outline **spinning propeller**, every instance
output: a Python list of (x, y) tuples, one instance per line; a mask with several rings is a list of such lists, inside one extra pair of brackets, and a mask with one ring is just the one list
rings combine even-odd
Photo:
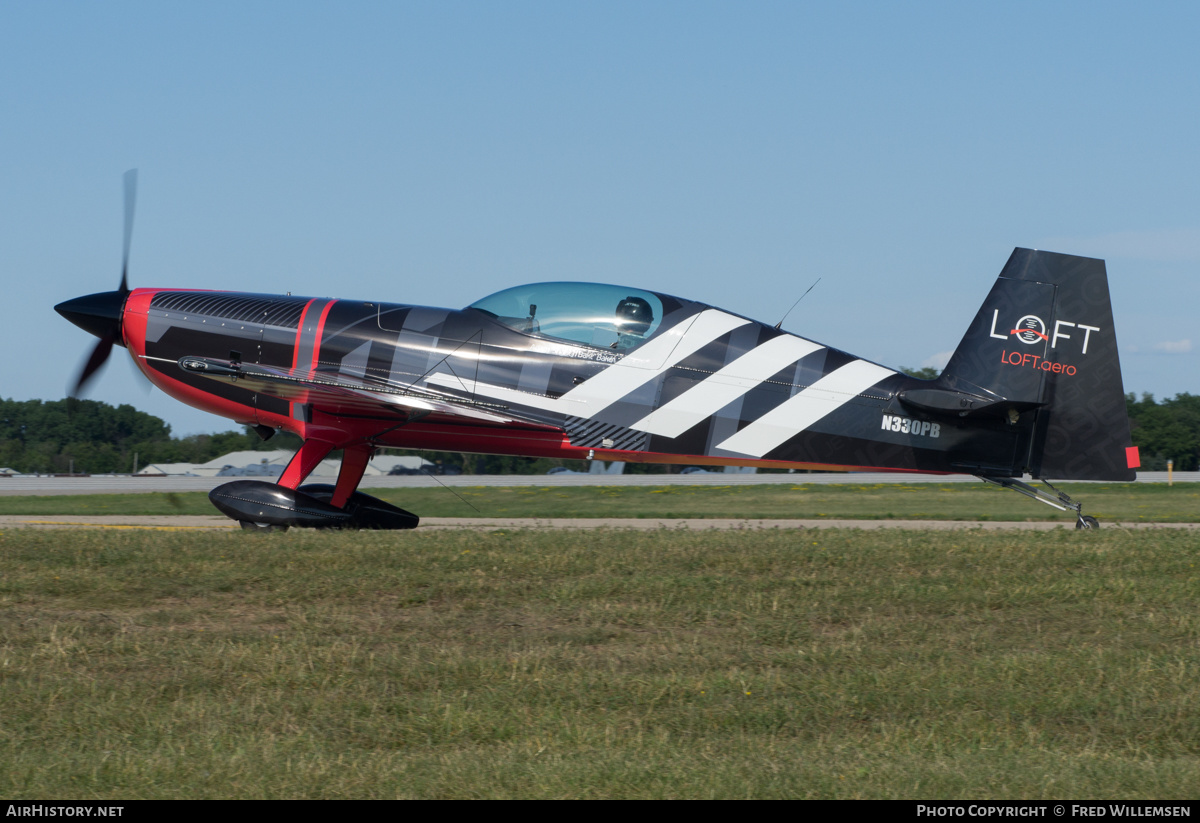
[(133, 220), (136, 200), (137, 170), (133, 168), (124, 174), (124, 246), (121, 278), (118, 290), (89, 295), (66, 301), (57, 305), (55, 309), (59, 314), (79, 327), (100, 338), (79, 374), (70, 395), (77, 398), (85, 386), (108, 359), (114, 343), (123, 346), (121, 321), (124, 305), (130, 290), (128, 286), (128, 268)]

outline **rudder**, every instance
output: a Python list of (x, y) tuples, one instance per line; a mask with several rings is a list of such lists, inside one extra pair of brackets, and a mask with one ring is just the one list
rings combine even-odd
[(945, 388), (1004, 399), (1034, 418), (1023, 468), (1035, 478), (1128, 481), (1135, 479), (1136, 450), (1131, 448), (1129, 426), (1104, 260), (1018, 248), (1014, 251), (938, 381)]

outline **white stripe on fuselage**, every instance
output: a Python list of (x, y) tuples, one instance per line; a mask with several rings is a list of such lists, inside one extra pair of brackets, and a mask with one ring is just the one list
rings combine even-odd
[(437, 373), (427, 377), (430, 384), (450, 387), (500, 401), (589, 419), (637, 389), (655, 379), (686, 358), (723, 335), (751, 321), (718, 310), (708, 309), (642, 345), (625, 357), (557, 398), (459, 378), (451, 374)]
[[(502, 402), (589, 419), (660, 376), (708, 344), (750, 321), (710, 308), (652, 340), (558, 398), (460, 378), (448, 373), (430, 374), (427, 383), (456, 389)], [(630, 428), (675, 437), (769, 378), (785, 366), (823, 347), (793, 336), (779, 336), (757, 347), (672, 401), (641, 419)], [(826, 375), (717, 445), (720, 450), (759, 458), (896, 372), (858, 359)]]
[(833, 412), (885, 378), (896, 372), (863, 360), (856, 360), (826, 375), (802, 391), (757, 419), (717, 446), (721, 450), (754, 457), (761, 457)]
[(633, 429), (673, 438), (677, 437), (771, 377), (782, 369), (823, 348), (819, 344), (789, 335), (780, 335), (756, 347), (632, 425)]

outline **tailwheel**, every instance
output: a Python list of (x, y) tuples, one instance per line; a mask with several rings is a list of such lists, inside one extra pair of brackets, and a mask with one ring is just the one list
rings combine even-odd
[(1099, 521), (1095, 517), (1082, 514), (1082, 504), (1056, 488), (1045, 478), (1040, 478), (1041, 482), (1055, 493), (1053, 495), (1040, 489), (1031, 486), (1018, 478), (977, 475), (979, 480), (1010, 489), (1061, 511), (1073, 511), (1076, 515), (1076, 530), (1089, 529), (1094, 530), (1100, 528)]
[(257, 523), (252, 521), (243, 520), (238, 521), (241, 528), (246, 531), (263, 533), (272, 532), (285, 532), (290, 528), (286, 525), (281, 525), (262, 523)]

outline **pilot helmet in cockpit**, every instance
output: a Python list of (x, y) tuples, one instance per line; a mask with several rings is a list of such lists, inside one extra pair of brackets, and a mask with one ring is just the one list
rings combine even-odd
[(618, 305), (616, 309), (616, 321), (619, 331), (623, 334), (642, 336), (649, 328), (654, 319), (650, 304), (643, 298), (635, 296), (626, 296)]

